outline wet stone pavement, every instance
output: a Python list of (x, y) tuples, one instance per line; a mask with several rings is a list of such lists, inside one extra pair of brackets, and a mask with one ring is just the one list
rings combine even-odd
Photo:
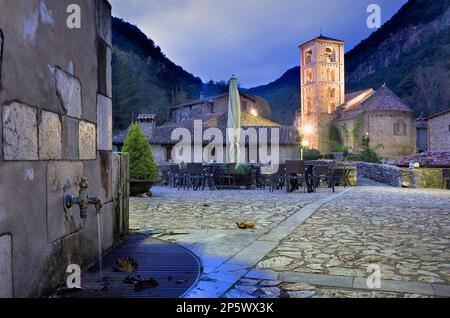
[[(188, 297), (272, 298), (283, 297), (299, 298), (334, 297), (450, 297), (450, 196), (448, 191), (403, 189), (377, 186), (372, 184), (333, 193), (328, 189), (321, 189), (319, 193), (313, 194), (260, 191), (238, 191), (192, 192), (155, 188), (153, 198), (133, 198), (131, 202), (130, 225), (137, 229), (161, 230), (161, 234), (155, 234), (160, 239), (177, 243), (190, 249), (203, 260), (204, 273), (201, 281)], [(368, 265), (380, 266), (381, 288), (376, 290), (367, 287)], [(240, 230), (236, 228), (235, 222), (255, 222), (256, 229)]]
[(152, 187), (153, 198), (130, 198), (130, 229), (147, 229), (168, 231), (182, 229), (236, 229), (236, 222), (256, 223), (258, 229), (271, 229), (287, 217), (291, 215), (300, 208), (312, 202), (330, 195), (332, 191), (328, 189), (321, 189), (318, 193), (310, 194), (299, 192), (290, 195), (284, 191), (279, 191), (272, 193), (267, 190), (255, 190), (187, 191), (168, 188)]

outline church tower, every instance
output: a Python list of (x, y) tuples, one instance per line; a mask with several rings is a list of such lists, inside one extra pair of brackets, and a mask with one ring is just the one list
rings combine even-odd
[(301, 56), (301, 116), (300, 121), (301, 129), (304, 140), (309, 144), (309, 148), (317, 149), (324, 153), (328, 151), (327, 145), (322, 143), (330, 140), (330, 130), (332, 122), (336, 115), (336, 108), (345, 103), (344, 45), (346, 42), (339, 40), (326, 37), (322, 36), (305, 43), (300, 46)]

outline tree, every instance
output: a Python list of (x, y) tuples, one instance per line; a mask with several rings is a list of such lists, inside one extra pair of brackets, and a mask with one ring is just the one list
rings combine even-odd
[(123, 148), (123, 152), (129, 153), (130, 167), (130, 179), (146, 180), (153, 179), (157, 176), (157, 166), (155, 162), (151, 147), (146, 137), (141, 130), (137, 123), (133, 123), (130, 127), (128, 135)]

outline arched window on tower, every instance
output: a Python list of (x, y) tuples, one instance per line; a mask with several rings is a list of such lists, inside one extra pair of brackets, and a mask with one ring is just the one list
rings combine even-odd
[(305, 54), (305, 65), (307, 64), (311, 64), (312, 62), (312, 50), (310, 49), (306, 51)]
[(336, 82), (336, 72), (333, 68), (331, 71), (331, 80), (332, 82)]
[(331, 79), (331, 72), (330, 68), (327, 68), (326, 73), (326, 77), (327, 81), (330, 81)]
[(325, 55), (324, 53), (325, 58), (325, 62), (331, 63), (335, 63), (336, 61), (336, 56), (335, 51), (331, 48), (326, 48), (325, 51)]
[(305, 71), (306, 75), (306, 83), (312, 83), (314, 80), (313, 75), (313, 71), (310, 69), (308, 69)]
[(313, 112), (312, 105), (312, 103), (309, 99), (307, 102), (306, 110), (306, 114), (309, 114)]
[(330, 102), (328, 106), (328, 114), (331, 114), (335, 112), (336, 108), (336, 106), (334, 102)]
[(328, 97), (331, 98), (335, 98), (336, 96), (336, 89), (334, 88), (329, 88), (328, 93)]

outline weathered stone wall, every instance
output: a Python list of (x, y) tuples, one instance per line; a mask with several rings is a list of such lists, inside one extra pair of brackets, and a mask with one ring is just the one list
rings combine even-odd
[(356, 163), (358, 176), (374, 180), (381, 183), (395, 187), (416, 188), (428, 188), (443, 189), (443, 173), (442, 169), (434, 168), (424, 168), (416, 169), (400, 168), (395, 166), (389, 165), (366, 163)]
[(355, 163), (356, 167), (357, 165), (358, 176), (365, 178), (371, 179), (381, 183), (389, 185), (395, 187), (401, 187), (402, 185), (401, 178), (402, 180), (402, 173), (401, 169), (395, 166), (367, 163)]
[[(0, 296), (22, 297), (44, 295), (54, 286), (65, 282), (67, 265), (72, 264), (86, 265), (97, 259), (97, 224), (94, 207), (90, 207), (87, 220), (82, 220), (77, 206), (66, 215), (63, 208), (63, 197), (65, 192), (78, 193), (78, 184), (82, 176), (88, 177), (90, 193), (107, 202), (114, 197), (111, 178), (112, 156), (111, 134), (112, 130), (111, 106), (111, 8), (108, 2), (103, 0), (29, 0), (25, 1), (1, 0), (0, 5), (1, 55), (0, 66), (0, 192)], [(109, 248), (117, 238), (114, 233), (115, 212), (111, 203), (103, 209), (101, 217), (103, 234), (102, 241), (103, 248)], [(81, 10), (81, 29), (70, 29), (66, 23), (70, 14), (66, 10), (70, 4), (78, 4)]]
[[(375, 147), (382, 144), (382, 148), (378, 149), (377, 152), (380, 156), (387, 158), (395, 158), (407, 156), (415, 153), (416, 145), (416, 131), (415, 126), (416, 122), (411, 113), (393, 112), (372, 112), (364, 114), (364, 127), (363, 133), (368, 132), (371, 139), (371, 146)], [(405, 132), (403, 135), (403, 128), (400, 134), (394, 134), (394, 128), (395, 124), (401, 122), (407, 127)]]
[(442, 115), (434, 117), (428, 120), (429, 140), (429, 151), (433, 151), (450, 150), (450, 111)]

